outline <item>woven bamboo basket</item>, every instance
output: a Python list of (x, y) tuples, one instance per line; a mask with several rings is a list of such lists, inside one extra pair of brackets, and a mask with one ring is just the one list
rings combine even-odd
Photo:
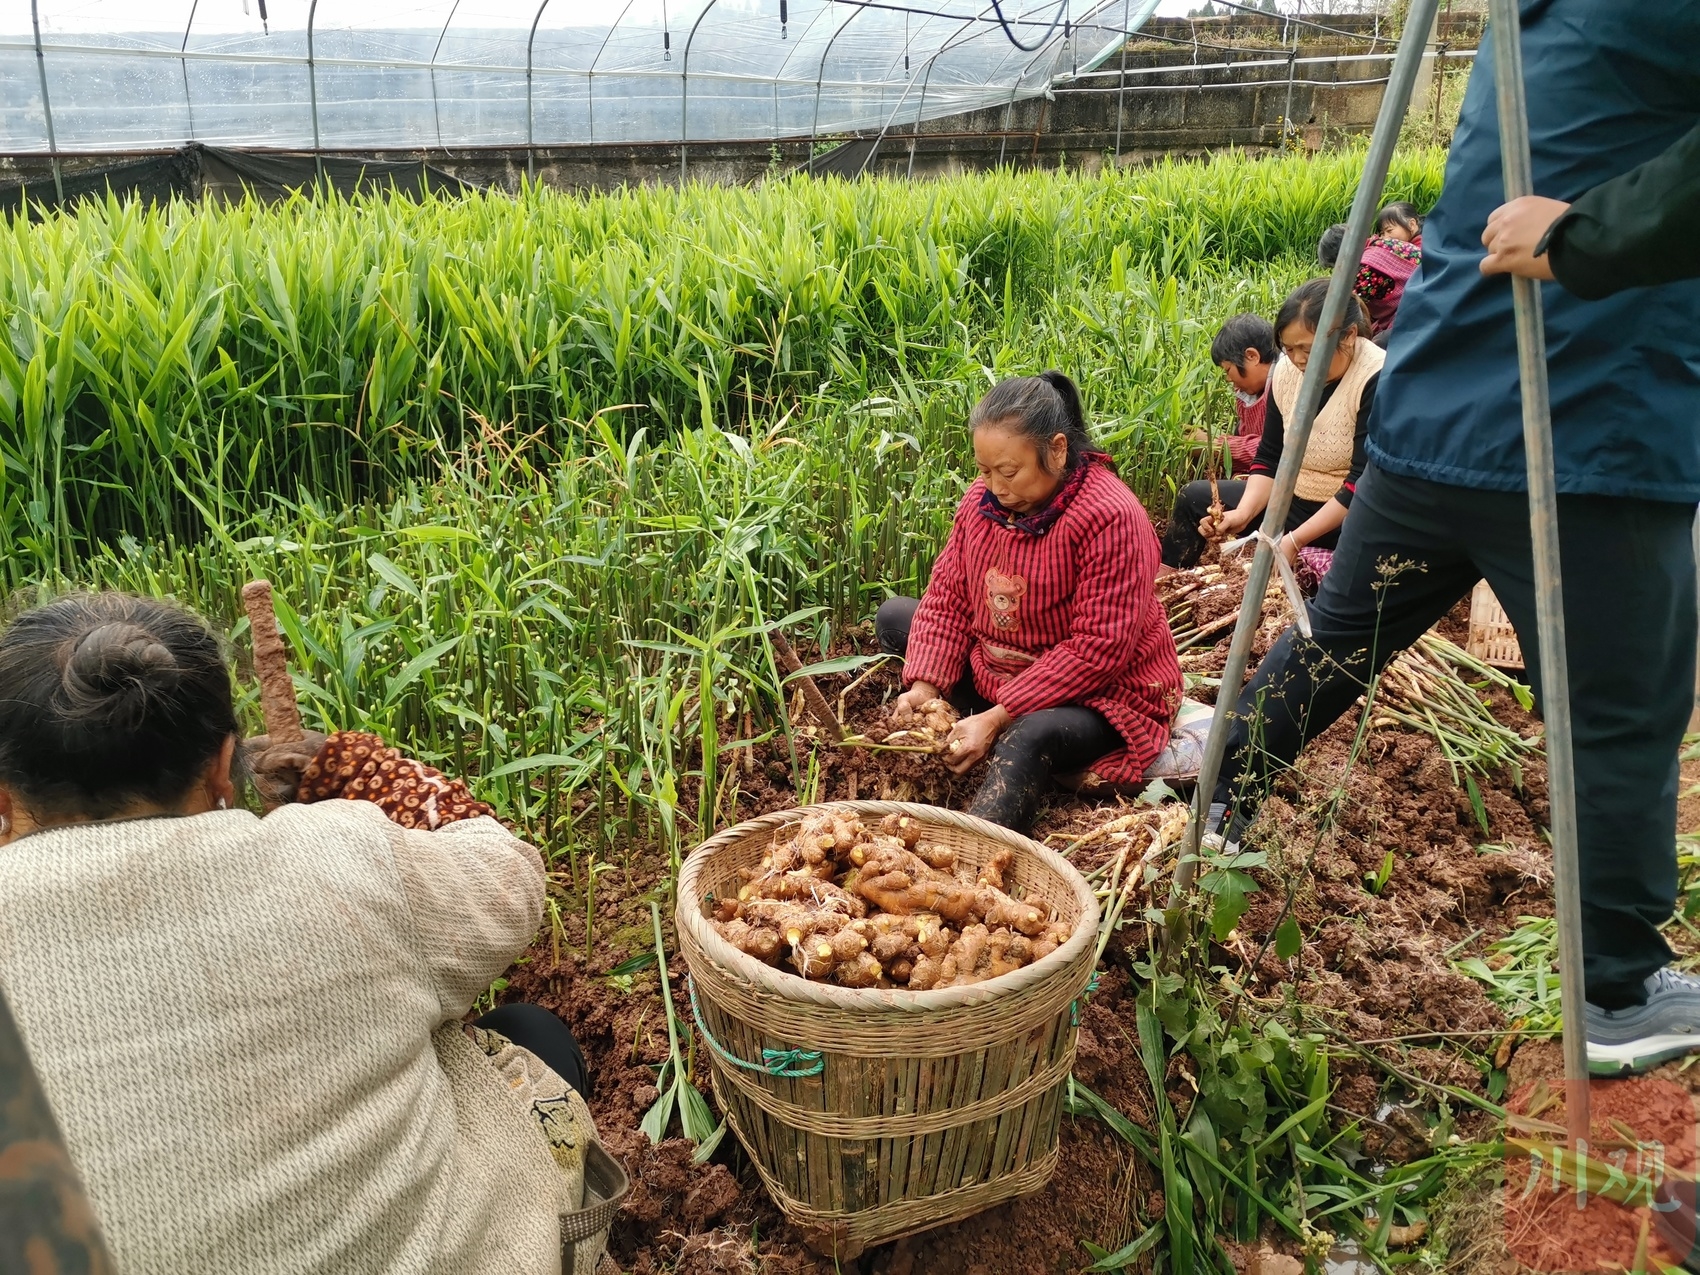
[(1486, 580), (1477, 582), (1471, 596), (1469, 629), (1466, 647), (1468, 653), (1488, 664), (1499, 668), (1522, 669), (1525, 663), (1518, 638), (1510, 619)]
[[(1099, 908), (1090, 888), (1067, 861), (1036, 842), (972, 816), (910, 803), (855, 801), (775, 813), (728, 829), (698, 847), (682, 868), (676, 931), (692, 980), (692, 1007), (709, 1045), (716, 1098), (775, 1201), (818, 1250), (847, 1261), (869, 1246), (962, 1218), (1045, 1185), (1055, 1168), (1064, 1091), (1075, 1057), (1077, 1004), (1094, 969)], [(873, 818), (900, 812), (923, 821), (929, 840), (954, 848), (960, 861), (978, 867), (1004, 846), (1017, 852), (1008, 880), (1012, 893), (1046, 905), (1076, 927), (1070, 941), (1040, 962), (978, 985), (921, 992), (896, 989), (853, 990), (807, 980), (756, 961), (724, 941), (709, 923), (707, 904), (744, 884), (738, 870), (758, 864), (780, 829), (826, 809)]]

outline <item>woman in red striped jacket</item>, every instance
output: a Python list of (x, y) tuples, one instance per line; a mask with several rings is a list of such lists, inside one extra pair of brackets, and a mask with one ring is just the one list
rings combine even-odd
[(1054, 775), (1090, 769), (1109, 782), (1136, 783), (1167, 742), (1183, 688), (1176, 649), (1153, 585), (1159, 562), (1159, 544), (1143, 507), (1087, 438), (1077, 387), (1059, 371), (1000, 382), (974, 408), (969, 421), (979, 476), (966, 493), (922, 599), (892, 598), (881, 607), (875, 624), (883, 650), (905, 657), (903, 701), (915, 706), (933, 697), (947, 697), (964, 715), (952, 732), (948, 765), (964, 774), (989, 754), (992, 761), (970, 812), (1019, 831), (1029, 828)]

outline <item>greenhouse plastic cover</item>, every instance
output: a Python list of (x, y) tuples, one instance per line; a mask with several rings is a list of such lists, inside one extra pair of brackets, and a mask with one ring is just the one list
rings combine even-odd
[(291, 0), (0, 0), (0, 153), (149, 150), (196, 142), (225, 147), (342, 150), (413, 149), (768, 139), (879, 130), (1043, 93), (1057, 77), (1090, 70), (1148, 18), (1157, 0), (889, 0)]

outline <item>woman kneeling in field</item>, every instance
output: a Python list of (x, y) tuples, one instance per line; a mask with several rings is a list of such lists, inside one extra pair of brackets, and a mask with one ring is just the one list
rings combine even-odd
[[(1301, 552), (1310, 550), (1304, 561), (1316, 578), (1325, 573), (1366, 459), (1367, 426), (1385, 353), (1370, 340), (1368, 314), (1354, 301), (1348, 309), (1309, 437), (1279, 548), (1290, 564), (1299, 565)], [(1189, 483), (1178, 493), (1163, 544), (1163, 560), (1166, 567), (1187, 568), (1197, 564), (1208, 538), (1236, 538), (1255, 526), (1265, 511), (1284, 450), (1285, 424), (1294, 411), (1330, 281), (1320, 277), (1298, 287), (1282, 304), (1275, 327), (1284, 356), (1271, 369), (1268, 403), (1260, 446), (1245, 481), (1220, 481), (1216, 486), (1226, 513), (1218, 520), (1211, 518), (1212, 488), (1208, 480)]]
[(1156, 537), (1141, 505), (1086, 435), (1078, 391), (1066, 375), (1050, 371), (997, 384), (974, 408), (969, 421), (979, 475), (960, 505), (922, 600), (892, 598), (882, 605), (875, 624), (883, 650), (905, 657), (903, 706), (945, 696), (964, 714), (947, 741), (947, 764), (960, 775), (990, 754), (992, 763), (969, 811), (1014, 830), (1028, 829), (1053, 776), (1090, 769), (1111, 783), (1136, 783), (1167, 743), (1183, 684), (1172, 635), (1152, 588), (1159, 557)]
[(230, 675), (217, 641), (198, 618), (163, 602), (110, 594), (65, 598), (21, 614), (0, 638), (0, 982), (120, 1272), (264, 1275), (274, 1272), (557, 1272), (562, 1264), (561, 1213), (579, 1208), (592, 1124), (582, 1099), (583, 1059), (564, 1024), (539, 1006), (507, 1005), (464, 1029), (461, 1016), (534, 937), (544, 904), (544, 870), (537, 851), (508, 833), (465, 788), (364, 734), (310, 735), (301, 746), (249, 741), (256, 786), (283, 804), (263, 818), (234, 806), (239, 749)]

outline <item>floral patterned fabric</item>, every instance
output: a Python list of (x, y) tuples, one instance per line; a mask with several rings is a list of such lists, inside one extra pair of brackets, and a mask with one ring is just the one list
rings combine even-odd
[(1299, 561), (1295, 569), (1295, 574), (1301, 590), (1308, 597), (1313, 597), (1319, 589), (1322, 579), (1331, 566), (1334, 551), (1314, 546), (1305, 546), (1299, 550)]

